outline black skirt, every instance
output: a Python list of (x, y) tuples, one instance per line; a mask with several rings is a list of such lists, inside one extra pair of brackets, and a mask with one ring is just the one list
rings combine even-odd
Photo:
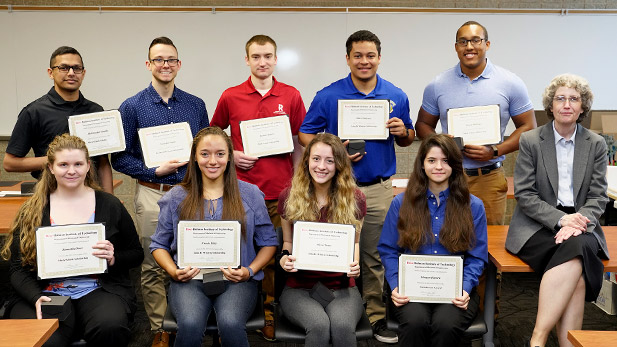
[(582, 262), (582, 272), (586, 287), (585, 301), (595, 301), (597, 298), (601, 289), (604, 269), (603, 263), (598, 255), (600, 248), (599, 244), (595, 236), (591, 233), (584, 233), (577, 236), (572, 236), (560, 244), (555, 244), (554, 233), (550, 230), (545, 228), (535, 233), (525, 244), (517, 255), (520, 258), (530, 266), (535, 272), (541, 276), (550, 269), (566, 262), (576, 257), (580, 258)]

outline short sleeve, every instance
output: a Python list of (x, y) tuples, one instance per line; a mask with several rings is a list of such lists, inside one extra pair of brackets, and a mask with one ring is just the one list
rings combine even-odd
[(425, 87), (423, 95), (422, 108), (431, 115), (438, 116), (440, 115), (439, 105), (435, 93), (435, 79)]

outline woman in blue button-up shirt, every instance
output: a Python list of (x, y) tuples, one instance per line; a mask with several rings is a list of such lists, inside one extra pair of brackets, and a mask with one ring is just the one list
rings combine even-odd
[[(479, 299), (474, 290), (488, 260), (486, 215), (482, 201), (470, 194), (462, 165), (462, 155), (453, 139), (446, 135), (441, 134), (428, 137), (421, 144), (406, 191), (394, 198), (386, 217), (378, 248), (385, 270), (385, 276), (392, 291), (391, 299), (396, 307), (395, 313), (400, 323), (399, 344), (403, 346), (457, 346), (462, 334), (472, 321), (478, 310)], [(398, 293), (398, 256), (404, 254), (463, 255), (463, 294), (453, 300), (451, 304), (433, 304), (410, 302), (409, 298)]]
[[(170, 306), (177, 320), (178, 327), (176, 346), (199, 346), (204, 335), (209, 314), (214, 309), (223, 346), (248, 346), (245, 325), (257, 302), (257, 281), (263, 279), (262, 269), (273, 256), (278, 242), (265, 205), (263, 193), (254, 185), (237, 180), (233, 158), (233, 150), (230, 138), (218, 127), (201, 129), (193, 141), (187, 173), (182, 182), (159, 200), (160, 211), (157, 229), (152, 238), (150, 249), (156, 261), (172, 278), (169, 291)], [(220, 269), (224, 278), (224, 289), (217, 295), (205, 292), (201, 269), (189, 266), (182, 268), (177, 267), (177, 229), (179, 220), (237, 220), (241, 222), (241, 265), (239, 269), (229, 267)], [(217, 271), (208, 268), (205, 272)]]

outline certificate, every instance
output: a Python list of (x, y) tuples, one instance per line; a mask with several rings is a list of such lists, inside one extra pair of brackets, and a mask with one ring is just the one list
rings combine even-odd
[(190, 159), (190, 151), (193, 138), (189, 124), (186, 122), (158, 126), (138, 129), (138, 132), (145, 165), (149, 168), (157, 167), (166, 162), (174, 159), (184, 163)]
[(412, 255), (404, 254), (399, 257), (399, 293), (410, 298), (411, 302), (434, 303), (451, 303), (452, 299), (462, 296), (463, 262), (462, 256), (443, 256), (421, 255)]
[(288, 116), (284, 115), (243, 121), (239, 123), (244, 154), (255, 157), (261, 157), (285, 153), (293, 153), (294, 147), (290, 125)]
[(501, 142), (500, 105), (488, 105), (486, 106), (481, 106), (458, 108), (448, 109), (447, 113), (448, 123), (448, 133), (456, 137), (462, 137), (465, 144), (478, 145), (496, 144)]
[(350, 265), (354, 260), (355, 234), (356, 230), (354, 225), (325, 223), (296, 221), (294, 224), (293, 239), (293, 248), (292, 253), (296, 258), (294, 267), (303, 270), (310, 270), (332, 272), (342, 272), (347, 273), (350, 269)]
[(76, 276), (81, 275), (102, 273), (106, 271), (107, 267), (107, 261), (92, 255), (94, 249), (91, 247), (99, 241), (105, 240), (105, 228), (103, 224), (99, 223), (83, 224), (43, 227), (39, 227), (36, 231), (37, 266), (38, 276), (41, 279)]
[(77, 136), (84, 140), (87, 146), (90, 156), (94, 156), (117, 152), (124, 151), (126, 147), (123, 127), (120, 112), (117, 110), (106, 111), (80, 115), (69, 116), (69, 130), (71, 135)]
[(241, 226), (238, 221), (181, 221), (178, 223), (177, 258), (177, 265), (180, 267), (217, 268), (230, 266), (236, 269), (240, 264), (240, 248)]
[(389, 100), (363, 99), (361, 100), (338, 100), (338, 136), (342, 139), (384, 140), (389, 137), (389, 131), (385, 123), (389, 120), (390, 104)]

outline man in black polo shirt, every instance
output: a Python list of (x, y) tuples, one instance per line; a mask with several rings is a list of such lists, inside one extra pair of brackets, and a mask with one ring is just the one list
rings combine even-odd
[[(68, 116), (104, 111), (101, 106), (84, 98), (79, 90), (86, 72), (81, 55), (76, 49), (66, 46), (61, 46), (53, 52), (50, 59), (50, 66), (47, 71), (50, 78), (54, 81), (54, 85), (47, 94), (34, 101), (21, 110), (11, 136), (3, 163), (4, 169), (8, 172), (31, 172), (33, 177), (38, 178), (42, 169), (47, 162), (46, 153), (50, 142), (58, 135), (69, 132)], [(99, 183), (105, 191), (113, 193), (111, 168), (107, 154), (92, 158), (93, 163), (97, 169)], [(34, 153), (34, 157), (26, 157), (31, 148)]]

